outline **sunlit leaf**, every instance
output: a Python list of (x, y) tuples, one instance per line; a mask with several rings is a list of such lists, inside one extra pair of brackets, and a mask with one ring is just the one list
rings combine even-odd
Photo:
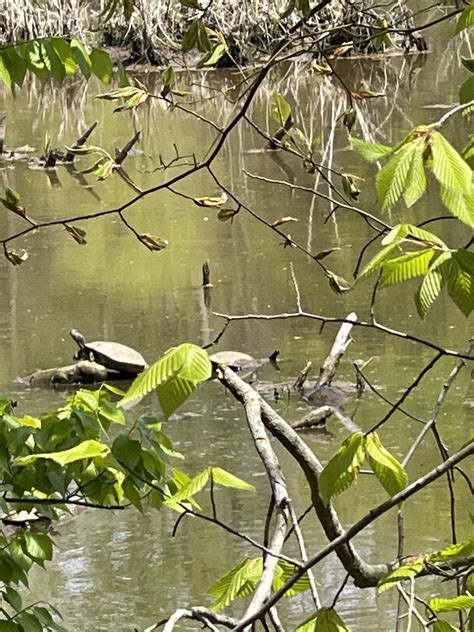
[(436, 251), (432, 247), (414, 252), (408, 253), (399, 257), (394, 258), (387, 260), (382, 263), (382, 273), (380, 281), (380, 287), (382, 288), (409, 280), (418, 276), (423, 276), (427, 274), (431, 262)]
[[(280, 560), (277, 565), (272, 586), (275, 591), (282, 587), (298, 570), (296, 566), (283, 560)], [(311, 587), (307, 573), (306, 573), (300, 577), (285, 594), (288, 599), (294, 596), (310, 589)]]
[(458, 558), (474, 556), (474, 539), (470, 539), (454, 544), (452, 544), (438, 551), (432, 552), (425, 556), (426, 560), (433, 563), (440, 562), (446, 562)]
[(452, 612), (466, 609), (474, 607), (474, 596), (468, 595), (461, 595), (453, 598), (434, 598), (429, 600), (428, 603), (429, 608), (435, 612)]
[(390, 496), (393, 496), (404, 489), (408, 483), (408, 477), (406, 472), (401, 464), (382, 444), (377, 434), (373, 432), (366, 437), (366, 442), (365, 447), (367, 454), (369, 463), (374, 473), (379, 481)]
[(231, 488), (244, 490), (249, 491), (255, 491), (255, 487), (234, 475), (219, 467), (212, 467), (211, 470), (212, 476), (214, 483), (222, 486)]
[(22, 465), (27, 465), (33, 463), (37, 460), (42, 459), (49, 459), (63, 466), (79, 460), (103, 456), (109, 453), (110, 449), (104, 444), (95, 440), (85, 440), (72, 448), (57, 452), (39, 453), (17, 458), (15, 464)]
[(397, 582), (415, 578), (423, 568), (424, 564), (423, 559), (420, 558), (420, 560), (409, 564), (405, 564), (394, 570), (384, 575), (379, 581), (377, 585), (377, 589), (379, 593), (383, 592), (399, 583)]
[(82, 73), (86, 79), (89, 79), (91, 75), (91, 66), (92, 64), (90, 56), (87, 50), (81, 41), (73, 38), (70, 43), (72, 52), (77, 63)]
[(212, 606), (212, 610), (219, 610), (227, 606), (231, 603), (238, 597), (250, 594), (254, 591), (257, 583), (260, 579), (262, 574), (262, 558), (252, 559), (245, 558), (235, 566), (225, 575), (218, 580), (208, 589), (208, 593), (217, 599)]
[(441, 185), (447, 188), (468, 193), (472, 190), (472, 171), (462, 157), (444, 137), (440, 132), (434, 132), (431, 137), (432, 167), (433, 174)]
[(461, 31), (474, 25), (474, 5), (470, 4), (464, 10), (461, 14), (458, 20), (455, 30), (455, 34), (461, 33)]
[(280, 127), (284, 127), (288, 120), (291, 115), (291, 107), (284, 97), (279, 93), (274, 93), (272, 96), (272, 100), (271, 111), (272, 117)]
[(185, 343), (169, 350), (157, 361), (136, 378), (125, 396), (118, 404), (122, 405), (140, 398), (156, 389), (164, 414), (168, 417), (178, 408), (197, 387), (201, 383), (210, 378), (212, 373), (212, 367), (207, 353), (198, 346), (189, 343)]
[(393, 153), (394, 147), (376, 143), (367, 142), (355, 137), (351, 137), (351, 141), (353, 146), (367, 162), (375, 162)]
[(428, 272), (423, 279), (421, 284), (415, 296), (415, 303), (420, 317), (424, 318), (426, 314), (441, 292), (442, 288), (447, 282), (450, 266), (451, 252), (445, 252), (440, 255), (430, 267)]
[(336, 453), (327, 464), (321, 473), (319, 483), (321, 496), (327, 504), (332, 496), (339, 494), (349, 487), (356, 478), (365, 458), (364, 448), (365, 444), (365, 438), (362, 432), (358, 432), (353, 434), (346, 439)]
[(112, 62), (108, 53), (101, 49), (95, 48), (90, 52), (90, 68), (93, 74), (97, 77), (104, 83), (109, 83), (111, 79), (113, 70)]
[(351, 632), (350, 628), (346, 626), (335, 610), (331, 608), (321, 608), (318, 612), (296, 628), (296, 632)]
[(328, 279), (330, 288), (337, 294), (342, 294), (352, 289), (352, 285), (345, 279), (329, 270), (325, 270), (325, 275)]
[(474, 309), (474, 253), (467, 250), (460, 249), (452, 254), (451, 265), (448, 275), (448, 283), (447, 281), (448, 292), (453, 301), (467, 318)]
[(47, 534), (29, 532), (23, 535), (23, 546), (25, 553), (37, 560), (51, 560), (53, 555), (52, 540)]

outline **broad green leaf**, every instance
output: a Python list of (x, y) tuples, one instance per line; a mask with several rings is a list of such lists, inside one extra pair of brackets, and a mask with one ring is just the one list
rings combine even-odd
[(142, 454), (142, 450), (140, 442), (131, 438), (126, 435), (119, 435), (114, 441), (112, 447), (112, 453), (119, 463), (125, 464), (129, 469), (134, 470), (141, 458)]
[(432, 628), (433, 632), (460, 632), (460, 629), (458, 627), (454, 626), (443, 620), (438, 619), (434, 623)]
[(461, 61), (465, 68), (471, 72), (472, 73), (474, 73), (474, 58), (469, 58), (461, 57)]
[(207, 353), (199, 347), (190, 343), (184, 343), (179, 346), (169, 350), (157, 361), (136, 378), (125, 396), (118, 404), (122, 405), (140, 398), (156, 389), (160, 403), (164, 413), (168, 417), (178, 408), (197, 387), (201, 383), (210, 378), (212, 373), (212, 367)]
[(252, 559), (245, 558), (234, 567), (225, 575), (216, 582), (208, 589), (208, 593), (217, 598), (212, 607), (213, 610), (219, 610), (227, 606), (240, 596), (245, 596), (253, 592), (257, 583), (260, 579), (262, 574), (262, 558)]
[(436, 613), (457, 611), (467, 609), (474, 607), (474, 596), (468, 595), (462, 595), (454, 598), (434, 598), (429, 600), (428, 603), (429, 607)]
[(207, 53), (201, 58), (197, 64), (197, 68), (213, 66), (219, 61), (226, 51), (227, 49), (226, 45), (222, 43), (218, 43), (212, 50)]
[(440, 132), (434, 132), (431, 137), (432, 169), (433, 173), (438, 181), (443, 187), (468, 194), (472, 189), (472, 171), (469, 166), (461, 156), (444, 137)]
[(427, 185), (424, 165), (425, 139), (422, 138), (421, 140), (414, 143), (415, 148), (413, 151), (413, 156), (406, 183), (406, 187), (403, 193), (403, 197), (406, 205), (408, 208), (412, 206), (421, 198), (425, 191)]
[(199, 25), (199, 20), (195, 18), (191, 23), (188, 29), (185, 34), (182, 42), (181, 47), (183, 53), (188, 53), (197, 46)]
[(370, 274), (382, 266), (392, 253), (398, 249), (398, 244), (389, 244), (383, 248), (370, 260), (359, 274), (358, 277), (359, 279), (366, 276)]
[(429, 309), (436, 300), (447, 281), (450, 267), (451, 252), (443, 252), (430, 267), (428, 272), (423, 279), (419, 288), (415, 296), (415, 302), (419, 316), (424, 318)]
[(29, 632), (43, 632), (44, 628), (38, 619), (31, 613), (24, 611), (18, 615), (15, 619), (18, 623), (22, 626), (21, 629)]
[(362, 432), (358, 432), (353, 434), (346, 439), (336, 453), (327, 464), (321, 473), (319, 481), (320, 493), (323, 500), (328, 504), (332, 496), (339, 494), (349, 487), (356, 478), (361, 467), (364, 461), (365, 453), (364, 455), (365, 438)]
[(180, 490), (170, 498), (171, 501), (176, 503), (189, 500), (191, 498), (204, 488), (207, 483), (209, 479), (210, 472), (210, 468), (207, 468), (190, 480), (187, 484), (180, 488)]
[(469, 103), (474, 100), (474, 75), (463, 82), (460, 88), (459, 93), (459, 100), (461, 104)]
[(3, 593), (3, 597), (12, 608), (17, 612), (22, 609), (22, 598), (19, 592), (18, 592), (10, 586), (6, 586)]
[(394, 147), (376, 143), (371, 143), (355, 137), (351, 137), (351, 141), (353, 146), (364, 159), (369, 162), (375, 162), (393, 153)]
[(49, 66), (52, 75), (56, 80), (60, 84), (62, 84), (66, 76), (66, 72), (65, 67), (61, 59), (58, 55), (50, 40), (45, 40), (43, 43), (44, 49), (46, 52), (48, 58)]
[(53, 555), (52, 539), (47, 535), (42, 533), (28, 532), (23, 534), (23, 549), (25, 553), (36, 560), (51, 560)]
[(470, 5), (466, 7), (459, 17), (455, 30), (455, 34), (461, 33), (461, 31), (474, 25), (474, 5), (470, 3)]
[(316, 615), (312, 617), (296, 628), (296, 632), (351, 632), (349, 627), (345, 625), (345, 624), (334, 609), (330, 608), (321, 608)]
[(54, 37), (50, 41), (57, 55), (61, 61), (63, 65), (66, 75), (71, 75), (75, 73), (77, 65), (71, 46), (64, 38)]
[(13, 82), (21, 88), (23, 84), (27, 69), (27, 62), (22, 56), (18, 54), (16, 47), (11, 46), (3, 51), (0, 54), (7, 69), (10, 77)]
[(450, 212), (463, 222), (472, 228), (474, 228), (474, 188), (473, 186), (469, 192), (453, 189), (440, 185), (440, 191), (441, 199)]
[(63, 466), (76, 461), (90, 458), (106, 456), (111, 450), (106, 445), (95, 440), (86, 440), (74, 447), (67, 450), (57, 452), (32, 454), (24, 457), (17, 458), (14, 462), (18, 465), (27, 465), (32, 463), (39, 459), (49, 459)]
[(433, 552), (425, 556), (426, 560), (433, 563), (438, 562), (444, 562), (461, 557), (470, 557), (474, 556), (474, 539), (470, 539), (462, 542), (450, 545), (438, 551)]
[(420, 561), (401, 566), (393, 571), (389, 572), (380, 579), (377, 585), (377, 589), (379, 593), (383, 592), (388, 589), (394, 586), (399, 582), (405, 580), (415, 578), (423, 568), (424, 563), (422, 558)]
[(466, 250), (457, 250), (452, 256), (451, 265), (448, 278), (448, 292), (453, 301), (466, 317), (469, 316), (474, 307), (474, 253)]
[(91, 66), (92, 64), (90, 56), (87, 50), (84, 45), (80, 41), (76, 39), (72, 39), (70, 44), (72, 52), (76, 62), (85, 78), (89, 79), (91, 75)]
[(219, 467), (212, 467), (211, 469), (213, 481), (217, 484), (223, 486), (231, 488), (244, 490), (251, 491), (255, 491), (255, 487), (223, 469)]
[(111, 79), (113, 70), (112, 62), (108, 53), (100, 49), (94, 48), (90, 55), (91, 69), (92, 73), (104, 83), (109, 83)]
[(288, 119), (291, 115), (291, 107), (284, 97), (279, 93), (274, 93), (272, 97), (271, 113), (273, 118), (279, 126), (284, 127)]
[(26, 46), (26, 56), (28, 67), (42, 82), (48, 79), (51, 73), (51, 66), (47, 50), (45, 45), (42, 41), (32, 40)]
[(143, 514), (143, 507), (138, 489), (136, 487), (133, 483), (129, 477), (124, 479), (121, 485), (123, 491), (124, 497), (132, 503), (135, 508)]
[(380, 203), (383, 209), (393, 206), (400, 198), (408, 186), (408, 177), (411, 171), (414, 157), (417, 153), (421, 144), (424, 143), (424, 139), (420, 138), (415, 141), (402, 145), (383, 168), (378, 173), (376, 179), (376, 185)]
[(0, 54), (0, 78), (3, 83), (7, 86), (10, 87), (12, 82), (12, 79), (9, 71), (5, 62), (5, 58), (4, 54)]
[(369, 463), (377, 478), (389, 495), (393, 496), (404, 489), (408, 483), (408, 477), (406, 472), (400, 462), (384, 447), (376, 433), (370, 433), (366, 438), (366, 443), (365, 447), (367, 454)]
[(382, 272), (380, 284), (381, 288), (400, 283), (418, 276), (424, 276), (428, 272), (430, 263), (436, 251), (430, 247), (422, 250), (406, 254), (396, 258), (383, 262), (382, 267)]
[(0, 632), (23, 632), (23, 628), (18, 624), (11, 620), (0, 620)]
[[(282, 587), (296, 572), (298, 570), (294, 565), (283, 560), (280, 560), (277, 565), (272, 586), (275, 591)], [(307, 574), (306, 573), (298, 579), (289, 590), (285, 593), (285, 597), (290, 598), (305, 591), (310, 589), (310, 582)]]

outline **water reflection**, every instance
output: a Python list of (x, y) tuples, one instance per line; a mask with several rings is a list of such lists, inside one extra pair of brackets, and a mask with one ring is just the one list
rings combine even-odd
[[(116, 218), (105, 217), (86, 224), (88, 245), (80, 247), (61, 227), (29, 234), (17, 244), (30, 252), (30, 259), (18, 269), (0, 260), (4, 291), (0, 295), (0, 383), (3, 390), (19, 400), (19, 411), (32, 413), (56, 407), (65, 398), (64, 390), (26, 390), (12, 380), (39, 367), (70, 363), (75, 348), (67, 333), (74, 326), (91, 339), (116, 339), (139, 349), (150, 362), (169, 347), (187, 340), (206, 344), (223, 324), (202, 301), (201, 266), (209, 258), (213, 278), (212, 310), (231, 313), (292, 311), (296, 307), (289, 266), (292, 262), (306, 310), (342, 317), (354, 309), (361, 318), (367, 316), (367, 284), (345, 296), (333, 295), (312, 263), (291, 248), (283, 249), (265, 228), (241, 212), (233, 223), (217, 221), (215, 210), (199, 208), (167, 190), (141, 200), (127, 216), (137, 230), (169, 239), (171, 247), (160, 253), (149, 253)], [(205, 589), (243, 555), (257, 554), (209, 525), (185, 519), (174, 538), (170, 537), (176, 517), (169, 513), (102, 513), (90, 511), (62, 526), (58, 553), (47, 574), (39, 571), (33, 576), (31, 600), (47, 597), (62, 610), (71, 629), (112, 630), (142, 629), (180, 605), (210, 603)], [(332, 268), (349, 279), (361, 247), (373, 232), (348, 211), (326, 220), (332, 204), (311, 198), (307, 193), (242, 176), (244, 171), (272, 179), (284, 179), (311, 188), (320, 183), (291, 156), (258, 152), (266, 142), (249, 125), (241, 125), (232, 136), (215, 168), (217, 176), (269, 221), (289, 214), (300, 220), (291, 227), (292, 238), (314, 251), (339, 245), (332, 257)], [(438, 81), (436, 99), (450, 104), (456, 97), (458, 66), (447, 56), (452, 72), (443, 74), (434, 57), (415, 57), (338, 63), (338, 73), (354, 88), (365, 85), (387, 97), (358, 103), (363, 127), (356, 133), (393, 143), (415, 124), (433, 122), (441, 113), (432, 101), (432, 86)], [(57, 145), (69, 143), (97, 118), (94, 144), (123, 146), (134, 132), (137, 122), (131, 115), (112, 115), (109, 103), (91, 98), (96, 88), (71, 85), (64, 92), (24, 90), (14, 98), (3, 92), (1, 106), (7, 113), (7, 139), (11, 147), (29, 143), (42, 148), (46, 132)], [(209, 464), (219, 465), (266, 490), (266, 480), (249, 439), (241, 409), (217, 384), (208, 384), (167, 425), (177, 449), (186, 454), (186, 470), (194, 474)], [(272, 76), (254, 104), (250, 118), (263, 129), (270, 129), (267, 100), (274, 90), (292, 86), (289, 96), (306, 137), (320, 136), (320, 159), (371, 181), (375, 171), (350, 152), (347, 136), (339, 124), (330, 128), (340, 115), (343, 90), (301, 65)], [(20, 163), (2, 169), (3, 184), (20, 191), (31, 216), (40, 221), (113, 208), (131, 197), (130, 189), (118, 178), (99, 183), (91, 176), (57, 170), (60, 189), (44, 173)], [(139, 187), (153, 186), (186, 166), (155, 171), (160, 157), (169, 162), (178, 146), (181, 155), (203, 157), (216, 134), (212, 128), (177, 110), (164, 112), (154, 101), (139, 115), (143, 153), (128, 157), (126, 167)], [(282, 377), (295, 376), (309, 359), (317, 366), (328, 351), (337, 327), (327, 327), (322, 335), (313, 321), (292, 320), (269, 323), (240, 322), (230, 325), (219, 348), (238, 349), (261, 358), (280, 348)], [(366, 374), (392, 400), (406, 388), (433, 352), (365, 330), (356, 330), (339, 378), (354, 381), (353, 359), (375, 357)], [(420, 322), (405, 289), (392, 289), (388, 301), (382, 293), (377, 308), (380, 320), (455, 348), (462, 348), (469, 333), (467, 322), (443, 296), (425, 323)], [(406, 504), (408, 552), (437, 548), (449, 541), (449, 528), (437, 519), (449, 512), (446, 486), (441, 482)], [(374, 591), (359, 594), (348, 587), (340, 604), (341, 616), (357, 629), (380, 630), (394, 606), (392, 594), (380, 596), (374, 612)], [(260, 540), (266, 507), (252, 495), (220, 490), (217, 496), (222, 519)], [(221, 125), (235, 112), (235, 90), (229, 90), (229, 102), (211, 98), (225, 81), (222, 74), (211, 72), (189, 80), (198, 84), (194, 109)], [(468, 409), (461, 404), (469, 395), (469, 375), (463, 374), (451, 396), (438, 423), (450, 448), (468, 433)], [(383, 517), (356, 539), (363, 556), (374, 562), (394, 558), (397, 543), (385, 536), (393, 531), (393, 513)], [(366, 511), (368, 497), (374, 504), (385, 497), (370, 477), (364, 477), (336, 502), (341, 519), (347, 526)], [(447, 359), (430, 375), (410, 401), (410, 411), (424, 418), (433, 406), (442, 378), (454, 363)], [(401, 457), (419, 431), (418, 423), (398, 413), (385, 429), (384, 443)], [(336, 559), (331, 556), (316, 570), (324, 603), (330, 603), (344, 576)], [(298, 513), (308, 505), (306, 481), (285, 452), (278, 451)], [(307, 442), (324, 461), (346, 434), (339, 424), (329, 422), (333, 439), (307, 434)], [(365, 431), (387, 410), (374, 395), (366, 394), (356, 418)], [(179, 188), (189, 196), (216, 195), (211, 177), (201, 172)], [(412, 480), (439, 460), (436, 449), (428, 437), (427, 448), (409, 468)], [(311, 603), (305, 594), (290, 602), (285, 618), (289, 627), (304, 618)], [(326, 541), (313, 515), (305, 519), (307, 548), (315, 553)], [(0, 219), (1, 235), (11, 234), (23, 228), (21, 219), (4, 212)], [(303, 403), (283, 400), (275, 405), (290, 420), (302, 415)], [(462, 243), (462, 228), (453, 221), (441, 228), (449, 243)], [(361, 207), (376, 213), (374, 190), (367, 183), (360, 198)], [(468, 131), (460, 116), (447, 127), (450, 137), (460, 138)], [(416, 211), (418, 219), (430, 212), (437, 196), (428, 196)], [(460, 511), (459, 538), (468, 533), (467, 517)], [(143, 405), (145, 412), (158, 413), (156, 401), (149, 399)], [(429, 537), (433, 523), (441, 530), (441, 543)], [(146, 82), (153, 89), (158, 79), (149, 73)], [(468, 492), (460, 486), (461, 508)], [(390, 221), (396, 222), (400, 212), (394, 211)]]

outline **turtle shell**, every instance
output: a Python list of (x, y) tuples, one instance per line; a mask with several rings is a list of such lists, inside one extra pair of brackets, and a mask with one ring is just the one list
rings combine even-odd
[(302, 398), (314, 406), (324, 406), (328, 405), (337, 407), (342, 406), (345, 404), (348, 398), (346, 393), (339, 387), (331, 384), (317, 387), (310, 393)]
[(148, 365), (142, 355), (134, 349), (126, 345), (120, 343), (107, 341), (95, 341), (90, 343), (86, 343), (84, 347), (80, 352), (80, 356), (89, 358), (91, 354), (96, 362), (108, 368), (116, 370), (120, 372), (139, 373)]
[(253, 357), (244, 353), (236, 351), (221, 351), (211, 355), (210, 358), (211, 362), (216, 365), (220, 364), (224, 364), (235, 371), (239, 371), (259, 367), (259, 362)]

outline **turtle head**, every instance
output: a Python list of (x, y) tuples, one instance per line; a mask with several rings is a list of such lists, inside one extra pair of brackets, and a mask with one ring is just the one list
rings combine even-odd
[(75, 329), (71, 329), (70, 332), (71, 337), (72, 337), (82, 350), (85, 346), (85, 339), (83, 335), (77, 330)]

